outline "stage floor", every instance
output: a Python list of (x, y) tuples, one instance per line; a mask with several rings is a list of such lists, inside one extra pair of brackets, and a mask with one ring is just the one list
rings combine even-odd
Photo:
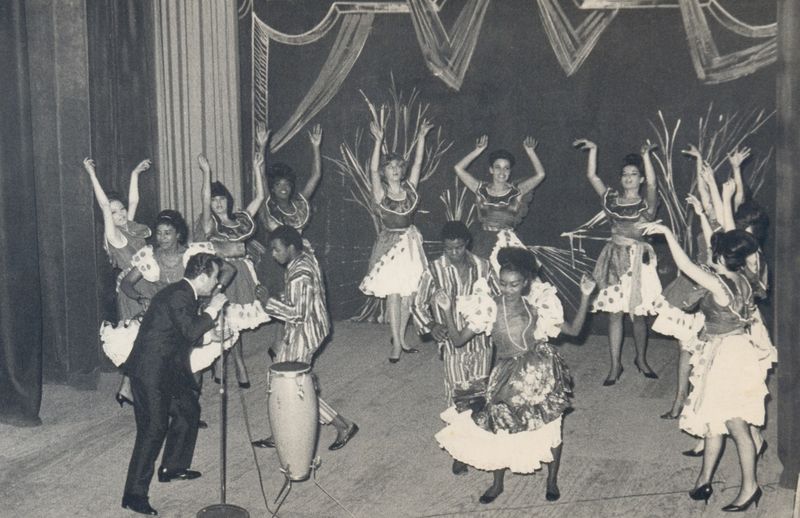
[[(334, 336), (315, 365), (325, 399), (341, 413), (357, 422), (361, 432), (343, 449), (333, 452), (326, 449), (336, 436), (333, 427), (322, 427), (317, 452), (322, 461), (315, 480), (333, 499), (311, 481), (296, 483), (278, 514), (283, 517), (453, 517), (457, 516), (626, 517), (708, 517), (728, 515), (719, 510), (735, 498), (740, 478), (734, 443), (728, 441), (708, 506), (688, 499), (701, 461), (680, 455), (694, 440), (678, 431), (676, 422), (659, 419), (672, 399), (678, 346), (667, 340), (651, 340), (649, 362), (662, 378), (647, 380), (632, 365), (634, 350), (629, 338), (623, 352), (624, 375), (615, 387), (601, 387), (607, 368), (606, 337), (589, 337), (582, 346), (566, 343), (559, 349), (570, 365), (576, 384), (575, 410), (563, 420), (564, 449), (559, 479), (562, 499), (552, 504), (544, 499), (546, 470), (527, 476), (507, 474), (504, 493), (491, 505), (481, 505), (477, 499), (491, 483), (491, 475), (471, 468), (466, 476), (451, 475), (451, 459), (432, 438), (442, 425), (438, 414), (444, 410), (442, 365), (433, 342), (422, 344), (420, 354), (404, 356), (398, 364), (388, 364), (388, 326), (336, 322)], [(40, 428), (15, 428), (0, 424), (1, 485), (0, 517), (103, 517), (138, 516), (119, 507), (135, 431), (132, 408), (119, 409), (113, 398), (119, 376), (103, 373), (98, 391), (80, 391), (61, 385), (45, 385)], [(271, 509), (283, 481), (275, 450), (251, 449), (239, 391), (234, 382), (229, 399), (227, 466), (227, 501), (246, 508), (252, 516), (268, 516), (254, 458), (258, 460)], [(210, 428), (200, 431), (193, 465), (204, 477), (190, 482), (151, 483), (150, 502), (164, 517), (192, 517), (203, 507), (219, 502), (219, 395), (208, 375), (201, 403)], [(759, 464), (759, 479), (765, 494), (758, 509), (747, 516), (790, 517), (794, 492), (776, 487), (781, 467), (777, 457), (775, 399), (768, 404), (767, 452)], [(265, 329), (246, 343), (252, 388), (242, 391), (253, 438), (267, 436), (266, 375), (269, 363), (265, 343), (273, 330)], [(776, 395), (774, 375), (769, 386)]]

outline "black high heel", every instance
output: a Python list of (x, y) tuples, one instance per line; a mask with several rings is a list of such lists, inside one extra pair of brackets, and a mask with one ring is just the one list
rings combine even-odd
[(130, 399), (123, 395), (119, 392), (117, 392), (115, 396), (115, 398), (121, 409), (126, 402), (128, 404), (132, 406), (135, 404)]
[(621, 365), (615, 378), (608, 378), (601, 384), (604, 386), (612, 386), (620, 379), (624, 369)]
[(660, 415), (660, 418), (663, 419), (671, 420), (678, 419), (680, 415), (680, 412), (676, 415), (672, 414), (672, 413), (671, 409), (669, 411), (665, 413)]
[(698, 451), (693, 449), (682, 451), (682, 455), (689, 457), (702, 457), (704, 454), (704, 449)]
[(658, 375), (651, 369), (646, 371), (642, 369), (638, 361), (638, 357), (634, 361), (634, 365), (637, 367), (638, 371), (644, 375), (644, 377), (651, 379), (658, 379)]
[(753, 503), (757, 509), (760, 498), (763, 493), (759, 486), (756, 490), (747, 501), (740, 505), (729, 504), (721, 508), (722, 511), (727, 512), (742, 512), (747, 510)]
[(707, 483), (700, 486), (689, 492), (690, 498), (697, 501), (704, 500), (706, 506), (709, 499), (713, 493), (713, 489), (711, 483)]

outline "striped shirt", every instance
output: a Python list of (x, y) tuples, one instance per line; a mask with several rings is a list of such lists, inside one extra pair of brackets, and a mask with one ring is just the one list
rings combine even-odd
[(314, 353), (330, 332), (330, 322), (326, 304), (326, 294), (319, 265), (312, 252), (306, 250), (287, 264), (284, 277), (286, 287), (281, 300), (270, 298), (264, 310), (271, 316), (284, 321), (283, 345), (277, 361), (292, 361), (310, 363)]

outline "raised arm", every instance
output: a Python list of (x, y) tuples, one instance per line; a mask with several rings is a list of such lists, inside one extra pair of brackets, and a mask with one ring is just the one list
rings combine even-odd
[(591, 296), (596, 287), (596, 282), (589, 276), (585, 274), (582, 277), (580, 286), (581, 292), (581, 299), (579, 307), (576, 314), (571, 322), (564, 322), (561, 327), (561, 334), (571, 336), (575, 336), (579, 335), (584, 325), (589, 306)]
[(468, 172), (466, 168), (488, 147), (488, 135), (483, 135), (476, 140), (474, 149), (460, 160), (454, 167), (456, 173), (459, 178), (471, 192), (476, 192), (480, 185), (480, 181)]
[(646, 188), (645, 200), (648, 206), (648, 215), (651, 219), (655, 217), (657, 211), (658, 193), (657, 179), (650, 155), (650, 154), (657, 146), (648, 140), (641, 146), (641, 153), (645, 170)]
[(686, 199), (687, 203), (692, 206), (700, 222), (703, 235), (703, 238), (706, 249), (709, 249), (711, 245), (711, 236), (713, 232), (701, 202), (693, 195), (689, 194)]
[(588, 157), (586, 174), (587, 178), (597, 194), (602, 197), (605, 196), (607, 188), (605, 184), (597, 175), (597, 145), (593, 142), (586, 139), (579, 139), (573, 142), (573, 147), (589, 152)]
[(137, 301), (145, 309), (147, 309), (150, 300), (146, 297), (136, 288), (136, 284), (143, 278), (143, 276), (139, 269), (134, 267), (126, 275), (120, 282), (120, 290), (128, 297)]
[(532, 164), (534, 169), (534, 175), (526, 179), (519, 183), (518, 187), (523, 196), (537, 187), (544, 180), (546, 175), (542, 164), (536, 152), (536, 148), (538, 144), (537, 140), (531, 136), (529, 136), (524, 139), (523, 145), (524, 149)]
[(414, 161), (411, 167), (407, 180), (410, 185), (416, 189), (419, 182), (424, 156), (426, 136), (433, 127), (433, 126), (427, 119), (423, 119), (418, 130)]
[(685, 150), (681, 150), (682, 154), (695, 158), (696, 172), (696, 180), (698, 193), (702, 204), (702, 210), (708, 215), (712, 217), (714, 216), (713, 208), (710, 197), (709, 188), (704, 179), (702, 174), (703, 162), (703, 158), (698, 148), (694, 144), (689, 144), (689, 147)]
[(384, 135), (384, 110), (382, 106), (381, 110), (379, 122), (372, 121), (370, 124), (370, 131), (374, 140), (374, 145), (370, 163), (370, 179), (373, 198), (376, 203), (380, 203), (385, 195), (380, 176), (381, 149)]
[(702, 163), (700, 174), (705, 184), (707, 185), (715, 220), (721, 224), (724, 222), (724, 210), (722, 201), (719, 190), (718, 190), (713, 170), (707, 162)]
[(261, 152), (256, 152), (253, 161), (252, 170), (255, 195), (253, 199), (248, 205), (246, 209), (251, 218), (255, 218), (257, 213), (265, 199), (265, 191), (263, 181), (263, 172), (264, 158)]
[(676, 266), (686, 275), (697, 284), (711, 292), (716, 302), (721, 305), (727, 305), (729, 302), (729, 298), (724, 286), (721, 285), (715, 275), (701, 268), (691, 260), (682, 248), (669, 228), (659, 223), (643, 223), (641, 225), (647, 235), (660, 234), (664, 235)]
[(733, 199), (737, 188), (735, 181), (731, 178), (730, 178), (724, 182), (722, 186), (722, 203), (723, 219), (722, 221), (723, 229), (727, 231), (736, 229), (733, 211)]
[(135, 169), (131, 173), (130, 178), (128, 200), (128, 204), (127, 217), (129, 221), (134, 221), (140, 198), (139, 193), (138, 182), (139, 174), (150, 169), (151, 165), (151, 159), (145, 159), (137, 165)]
[(732, 169), (732, 174), (736, 187), (736, 191), (733, 200), (733, 209), (734, 213), (744, 202), (745, 198), (745, 192), (741, 172), (741, 165), (750, 155), (751, 151), (749, 147), (745, 147), (741, 149), (735, 149), (727, 156)]
[(312, 146), (313, 162), (311, 175), (301, 193), (306, 199), (310, 199), (319, 184), (322, 175), (321, 154), (321, 143), (323, 133), (319, 124), (316, 124), (308, 133), (310, 142)]
[(114, 223), (109, 201), (105, 193), (96, 176), (95, 165), (93, 159), (86, 157), (82, 163), (91, 181), (96, 199), (103, 215), (104, 227), (104, 234), (105, 238), (110, 244), (116, 248), (120, 248), (125, 246), (125, 239), (121, 232)]
[(206, 157), (202, 154), (199, 154), (197, 160), (203, 176), (201, 191), (201, 202), (202, 206), (201, 221), (203, 231), (205, 235), (209, 234), (212, 230), (211, 197), (211, 172), (210, 165)]

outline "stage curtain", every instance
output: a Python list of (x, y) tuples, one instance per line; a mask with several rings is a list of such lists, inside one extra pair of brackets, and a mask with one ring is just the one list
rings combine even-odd
[(797, 248), (800, 232), (797, 222), (800, 218), (800, 180), (797, 175), (800, 162), (800, 125), (797, 119), (800, 112), (800, 5), (794, 0), (779, 0), (778, 5), (778, 66), (776, 103), (778, 110), (778, 136), (776, 174), (776, 184), (779, 188), (776, 197), (775, 295), (775, 342), (778, 348), (779, 362), (777, 367), (778, 385), (777, 409), (778, 429), (778, 455), (784, 467), (780, 480), (781, 487), (795, 489), (800, 471), (800, 384), (798, 376), (800, 369), (800, 327), (795, 320), (800, 310), (800, 300), (797, 295), (800, 290), (800, 255)]
[(310, 121), (323, 107), (327, 105), (340, 88), (344, 80), (348, 75), (363, 48), (372, 26), (374, 14), (347, 14), (342, 16), (341, 27), (332, 46), (328, 57), (313, 85), (290, 118), (272, 137), (271, 151), (277, 151)]
[(3, 273), (3, 280), (0, 284), (0, 421), (18, 425), (40, 425), (39, 414), (42, 390), (42, 313), (39, 276), (35, 185), (33, 169), (31, 115), (26, 37), (26, 24), (23, 0), (0, 1), (0, 60), (4, 73), (0, 75), (0, 118), (3, 122), (0, 126), (0, 229), (0, 269)]
[(243, 171), (240, 152), (239, 80), (238, 59), (238, 14), (236, 0), (197, 1), (193, 0), (156, 0), (153, 7), (154, 19), (156, 96), (160, 206), (181, 211), (190, 226), (201, 213), (200, 191), (202, 179), (197, 162), (198, 154), (205, 153), (213, 171), (212, 179), (222, 181), (231, 192), (238, 207), (243, 208), (250, 200), (242, 200), (242, 181)]

